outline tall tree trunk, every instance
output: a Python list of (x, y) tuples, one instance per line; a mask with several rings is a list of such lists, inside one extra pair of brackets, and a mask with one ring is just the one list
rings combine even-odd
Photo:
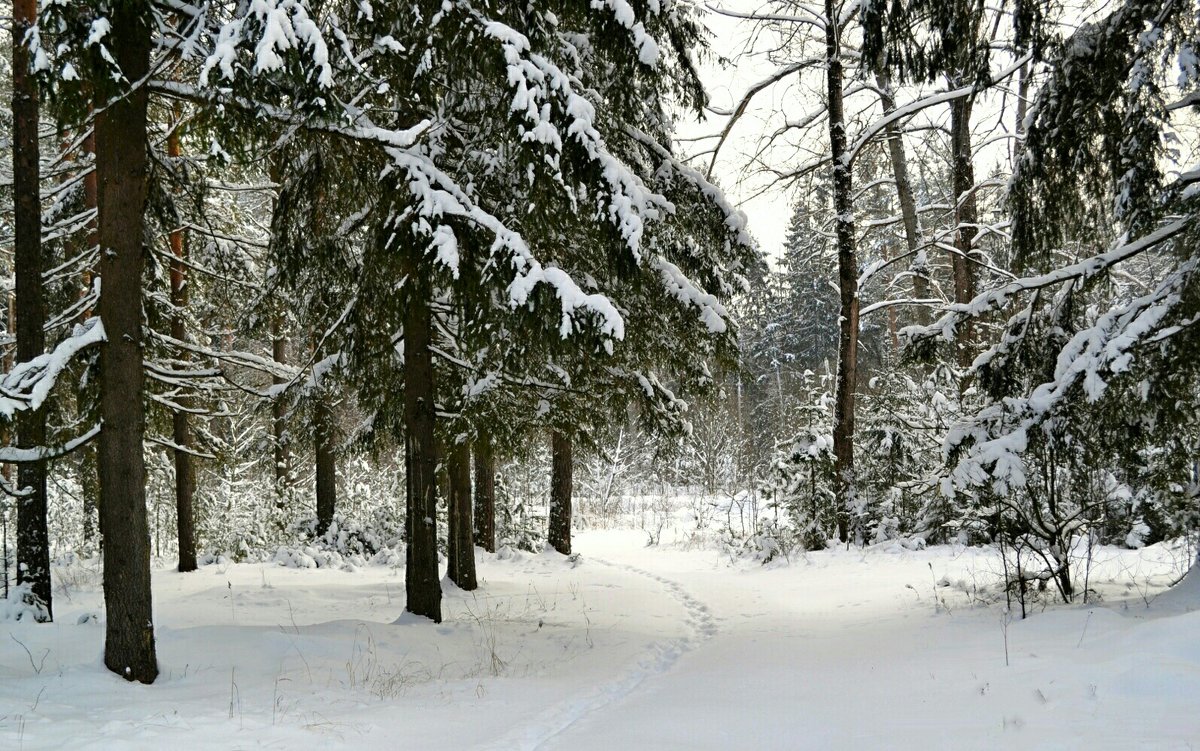
[[(98, 192), (97, 173), (95, 166), (95, 133), (94, 126), (85, 137), (82, 143), (84, 153), (92, 163), (92, 167), (84, 177), (83, 186), (84, 210), (97, 211)], [(88, 221), (85, 238), (86, 252), (93, 252), (97, 247), (98, 241), (98, 216), (94, 216)], [(93, 265), (86, 265), (81, 274), (81, 297), (90, 294), (93, 285), (95, 269)], [(80, 323), (92, 315), (93, 311), (89, 307), (80, 311)]]
[[(955, 302), (961, 304), (969, 302), (975, 296), (975, 270), (973, 264), (974, 238), (977, 231), (978, 215), (973, 162), (970, 123), (973, 101), (972, 97), (962, 97), (951, 102), (951, 134), (955, 222), (954, 245), (956, 251), (952, 257), (952, 266), (954, 277)], [(969, 366), (973, 359), (974, 328), (969, 320), (964, 327), (957, 349), (959, 364), (963, 367)]]
[[(179, 572), (189, 572), (197, 569), (193, 502), (194, 498), (195, 482), (189, 420), (189, 413), (181, 409), (172, 412), (173, 430), (176, 498), (177, 512), (178, 568)], [(171, 324), (171, 337), (178, 341), (185, 341), (187, 336), (184, 312), (188, 304), (188, 292), (186, 274), (186, 254), (182, 229), (176, 228), (169, 235), (172, 258), (170, 272), (171, 302), (173, 309)], [(181, 155), (179, 128), (177, 124), (168, 135), (167, 152), (170, 159), (178, 159)], [(184, 409), (190, 406), (190, 399), (181, 396), (177, 400)], [(180, 360), (186, 361), (191, 358), (185, 350), (179, 353)]]
[(1027, 63), (1021, 66), (1019, 72), (1015, 122), (1016, 139), (1012, 154), (1013, 169), (1015, 169), (1018, 162), (1024, 153), (1026, 132), (1025, 121), (1028, 111), (1029, 89), (1029, 67)]
[[(5, 297), (6, 332), (15, 332), (16, 317), (15, 312), (15, 295), (10, 291)], [(5, 347), (2, 361), (2, 366), (5, 373), (10, 372), (15, 364), (14, 352), (12, 348)], [(14, 480), (15, 464), (5, 463), (0, 466), (0, 473), (10, 486)], [(7, 446), (12, 438), (10, 429), (8, 425), (2, 425), (0, 429), (0, 439)], [(5, 538), (5, 545), (0, 547), (0, 556), (5, 556), (5, 563), (7, 567), (7, 547)], [(7, 590), (8, 582), (6, 567), (4, 580), (5, 588), (5, 599), (8, 595)], [(85, 516), (85, 525), (87, 520)]]
[(336, 508), (337, 485), (336, 480), (336, 454), (334, 448), (333, 420), (330, 408), (326, 400), (328, 393), (322, 390), (318, 395), (314, 409), (315, 484), (317, 520), (317, 534), (322, 535), (328, 530), (333, 520)]
[[(287, 411), (286, 405), (281, 395), (276, 397), (272, 405), (273, 459), (277, 508), (282, 510), (286, 502), (288, 488), (292, 475), (292, 458), (288, 440), (286, 419)], [(272, 360), (281, 365), (287, 365), (288, 339), (285, 332), (285, 316), (281, 309), (276, 308), (272, 311), (269, 322), (272, 347)], [(272, 182), (282, 189), (285, 175), (283, 156), (276, 151), (270, 158), (268, 170)], [(286, 377), (276, 375), (271, 377), (273, 385), (281, 386), (287, 383)], [(272, 219), (279, 217), (277, 192), (272, 209)], [(283, 231), (273, 226), (273, 233)]]
[[(144, 86), (110, 102), (97, 102), (102, 111), (96, 118), (101, 294), (98, 307), (107, 338), (101, 349), (100, 366), (101, 415), (103, 420), (98, 459), (101, 497), (101, 528), (105, 535), (103, 581), (107, 617), (104, 661), (108, 668), (129, 680), (152, 683), (158, 674), (152, 621), (149, 537), (145, 504), (144, 429), (141, 283), (143, 270), (144, 214), (147, 195), (147, 95)], [(109, 46), (126, 82), (140, 82), (149, 71), (151, 41), (149, 9), (134, 3), (117, 4), (110, 14)]]
[[(83, 504), (83, 535), (85, 541), (90, 541), (96, 536), (97, 500), (99, 494), (96, 465), (96, 443), (90, 443), (80, 449), (79, 482)], [(98, 187), (95, 165), (95, 132), (93, 127), (84, 138), (82, 146), (84, 152), (90, 159), (92, 167), (84, 177), (84, 188), (83, 193), (85, 210), (96, 212)], [(85, 239), (85, 252), (94, 252), (98, 243), (98, 216), (94, 216), (88, 221)], [(94, 266), (86, 265), (81, 275), (81, 297), (91, 294), (94, 280)], [(79, 322), (83, 322), (95, 312), (89, 307), (80, 311)]]
[[(285, 493), (291, 477), (291, 454), (286, 432), (286, 405), (281, 395), (277, 396), (272, 405), (273, 454), (276, 490), (276, 502), (278, 507), (283, 508)], [(271, 316), (270, 325), (272, 344), (272, 359), (283, 366), (287, 364), (287, 348), (288, 340), (283, 331), (283, 314), (276, 312)], [(280, 386), (288, 381), (281, 376), (272, 376), (273, 385)]]
[[(36, 20), (36, 0), (16, 0), (13, 4), (13, 153), (15, 220), (14, 262), (15, 268), (17, 361), (27, 362), (43, 354), (45, 347), (44, 327), (46, 319), (42, 277), (41, 218), (40, 193), (39, 102), (36, 82), (30, 74), (30, 55), (25, 39), (27, 31)], [(46, 493), (45, 462), (29, 462), (18, 466), (18, 485), (21, 494), (17, 499), (17, 582), (30, 584), (33, 596), (45, 607), (45, 620), (52, 620), (52, 604)], [(17, 447), (30, 449), (44, 445), (46, 437), (46, 412), (40, 410), (19, 412), (16, 422)]]
[(432, 332), (431, 289), (423, 277), (414, 251), (410, 251), (406, 270), (409, 294), (404, 311), (404, 407), (407, 503), (406, 508), (407, 547), (406, 552), (406, 611), (441, 622), (441, 593), (438, 569), (436, 506), (437, 492), (437, 455), (435, 435), (436, 411), (434, 373), (430, 348)]
[(476, 542), (489, 552), (494, 553), (496, 549), (495, 504), (495, 457), (491, 436), (481, 432), (474, 444), (474, 535)]
[(477, 588), (472, 511), (470, 464), (472, 452), (468, 443), (458, 443), (449, 449), (447, 470), (449, 485), (448, 503), (449, 533), (449, 578), (463, 590), (471, 591)]
[[(891, 123), (886, 128), (887, 144), (901, 212), (907, 250), (913, 255), (910, 264), (914, 297), (921, 300), (930, 299), (930, 288), (925, 253), (917, 250), (920, 244), (919, 219), (912, 184), (909, 176), (902, 130), (898, 123)], [(890, 82), (886, 74), (878, 73), (876, 77), (880, 92), (881, 102), (885, 115), (890, 114), (896, 109)], [(916, 307), (916, 320), (918, 324), (926, 324), (929, 318), (927, 308), (923, 305)]]
[(449, 498), (450, 492), (449, 477), (447, 469), (448, 457), (443, 442), (439, 440), (435, 443), (436, 453), (436, 458), (435, 462), (437, 475), (437, 497), (439, 501), (445, 501)]
[(548, 529), (548, 542), (557, 551), (565, 555), (571, 554), (571, 527), (573, 484), (573, 449), (571, 436), (555, 429), (552, 434), (552, 465), (551, 490)]
[(835, 389), (835, 412), (834, 417), (835, 491), (838, 505), (838, 534), (843, 543), (849, 540), (849, 517), (857, 502), (854, 464), (855, 402), (859, 321), (858, 278), (852, 198), (852, 170), (848, 161), (843, 94), (843, 68), (840, 56), (840, 33), (834, 0), (826, 0), (826, 48), (828, 64), (827, 83), (829, 132), (833, 172), (835, 223), (839, 266), (838, 270), (840, 297), (839, 358)]

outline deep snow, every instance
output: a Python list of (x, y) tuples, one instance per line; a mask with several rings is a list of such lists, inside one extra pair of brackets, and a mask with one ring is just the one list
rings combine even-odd
[(1103, 603), (1052, 608), (1006, 624), (1002, 606), (972, 594), (994, 581), (994, 553), (952, 546), (910, 551), (898, 545), (811, 553), (764, 567), (704, 550), (644, 546), (644, 533), (617, 529), (577, 534), (577, 560), (553, 554), (480, 555), (480, 590), (466, 594), (448, 585), (441, 626), (403, 615), (403, 570), (374, 565), (354, 571), (300, 570), (264, 564), (210, 565), (191, 575), (156, 570), (153, 581), (161, 676), (154, 686), (127, 684), (102, 667), (102, 602), (96, 570), (82, 564), (59, 570), (55, 625), (0, 621), (0, 749), (186, 749), (326, 748), (557, 749), (1096, 748), (1185, 749), (1200, 745), (1200, 583), (1195, 576), (1163, 594), (1163, 584), (1180, 574), (1186, 554), (1164, 545), (1133, 552), (1105, 549), (1091, 579)]

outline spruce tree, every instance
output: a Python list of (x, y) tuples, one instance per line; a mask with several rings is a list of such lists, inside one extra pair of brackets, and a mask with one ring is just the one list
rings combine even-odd
[(97, 86), (96, 125), (101, 293), (98, 310), (107, 339), (101, 348), (100, 377), (102, 429), (98, 457), (101, 527), (104, 532), (104, 585), (106, 608), (105, 666), (127, 679), (151, 684), (158, 674), (152, 621), (149, 540), (145, 503), (144, 433), (142, 335), (142, 283), (147, 185), (147, 90), (141, 83), (149, 71), (151, 48), (150, 9), (141, 3), (126, 2), (107, 8), (111, 36), (104, 45), (115, 62), (111, 68), (100, 62), (93, 82), (115, 71), (120, 75), (118, 86)]
[[(39, 97), (27, 36), (36, 19), (36, 3), (32, 0), (17, 0), (13, 5), (13, 122), (14, 266), (15, 276), (17, 361), (28, 362), (44, 354), (46, 314), (43, 287), (43, 264), (39, 128)], [(49, 537), (47, 523), (46, 462), (34, 460), (22, 463), (17, 471), (17, 582), (29, 584), (31, 595), (47, 621), (53, 619)], [(16, 423), (17, 447), (37, 452), (44, 446), (47, 436), (45, 411), (39, 409), (20, 411)]]

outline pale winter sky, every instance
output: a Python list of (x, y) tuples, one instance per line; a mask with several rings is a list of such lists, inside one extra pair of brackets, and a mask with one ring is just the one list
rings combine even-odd
[[(749, 217), (751, 231), (768, 257), (779, 257), (795, 196), (794, 189), (772, 184), (762, 167), (780, 170), (796, 169), (822, 152), (825, 146), (804, 141), (801, 129), (789, 129), (789, 135), (764, 152), (756, 165), (755, 158), (765, 135), (776, 132), (785, 121), (794, 122), (824, 106), (823, 78), (816, 66), (803, 76), (794, 76), (758, 94), (721, 149), (712, 177)], [(730, 111), (748, 88), (778, 69), (763, 52), (779, 45), (777, 39), (756, 35), (755, 23), (709, 11), (703, 21), (713, 31), (712, 52), (728, 60), (723, 66), (714, 59), (706, 62), (703, 71), (713, 110)], [(1015, 123), (1012, 109), (1015, 100), (1001, 92), (979, 100), (974, 138), (977, 144), (976, 171), (983, 176), (998, 168), (1007, 172), (1009, 136)], [(689, 155), (711, 150), (716, 139), (688, 140), (719, 133), (726, 119), (712, 114), (704, 123), (683, 117), (677, 124), (681, 154)], [(766, 0), (701, 0), (709, 7), (744, 13), (765, 11)], [(860, 121), (878, 103), (847, 100), (848, 114)], [(948, 117), (947, 107), (934, 107), (918, 115), (914, 121), (939, 122)], [(805, 55), (810, 58), (823, 55), (823, 40), (813, 40), (806, 50), (796, 49), (788, 55)], [(692, 162), (698, 169), (707, 170), (710, 155)], [(907, 89), (899, 97), (901, 103), (920, 95)]]
[[(762, 131), (762, 119), (754, 112), (747, 112), (723, 146), (712, 177), (748, 216), (750, 229), (764, 252), (773, 257), (780, 254), (791, 209), (792, 197), (776, 187), (754, 197), (765, 188), (764, 178), (747, 173), (748, 154)], [(704, 67), (705, 82), (714, 108), (729, 110), (734, 106), (748, 86), (766, 75), (774, 68), (760, 58), (751, 59), (741, 55), (751, 44), (752, 24), (710, 12), (704, 16), (704, 22), (714, 33), (712, 49), (717, 54), (730, 60), (724, 67), (711, 59)], [(725, 118), (713, 116), (699, 123), (690, 118), (682, 118), (676, 125), (681, 140), (719, 133), (724, 124)], [(762, 0), (719, 0), (714, 6), (748, 12), (760, 7)], [(681, 141), (680, 152), (686, 155), (712, 148), (715, 138), (701, 142)], [(754, 108), (773, 109), (782, 104), (772, 100), (781, 94), (764, 92), (754, 103)], [(696, 168), (707, 169), (710, 156), (694, 162)]]
[[(824, 96), (817, 67), (803, 76), (794, 76), (758, 94), (723, 146), (712, 176), (731, 200), (747, 214), (751, 231), (769, 258), (779, 258), (795, 195), (792, 189), (771, 184), (762, 167), (782, 170), (795, 169), (811, 159), (825, 147), (788, 136), (754, 160), (764, 136), (775, 132), (784, 121), (804, 120), (803, 115), (820, 109)], [(769, 10), (769, 0), (696, 0), (710, 9), (702, 19), (713, 33), (712, 52), (728, 61), (723, 65), (713, 58), (705, 63), (703, 71), (713, 110), (730, 111), (749, 87), (765, 78), (778, 67), (767, 60), (764, 51), (778, 46), (778, 39), (755, 35), (755, 23), (712, 12), (713, 7), (744, 14)], [(977, 101), (973, 133), (977, 177), (1010, 172), (1011, 135), (1015, 129), (1015, 96), (1000, 85)], [(719, 133), (726, 118), (712, 115), (702, 122), (682, 117), (677, 124), (680, 154), (689, 155), (711, 151), (716, 139), (690, 140)], [(1179, 154), (1169, 167), (1184, 169), (1195, 163), (1200, 147), (1200, 130), (1190, 116), (1178, 118)], [(1058, 33), (1070, 34), (1085, 20), (1102, 11), (1104, 4), (1095, 0), (1065, 3), (1059, 8)], [(916, 124), (944, 124), (949, 112), (945, 106), (928, 108), (912, 120)], [(804, 52), (794, 48), (790, 54), (803, 54), (811, 58), (822, 55), (821, 40), (815, 40)], [(898, 97), (901, 104), (920, 97), (920, 92), (905, 88)], [(707, 154), (691, 163), (702, 171), (707, 169), (711, 155)], [(848, 101), (848, 113), (852, 118), (868, 113)], [(995, 73), (1010, 67), (1013, 60), (995, 60)], [(945, 88), (939, 83), (926, 88), (926, 93)]]

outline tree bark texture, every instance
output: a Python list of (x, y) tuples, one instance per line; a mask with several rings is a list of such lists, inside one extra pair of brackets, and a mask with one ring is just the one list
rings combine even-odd
[[(954, 100), (951, 104), (951, 135), (953, 178), (953, 188), (955, 200), (955, 222), (954, 245), (956, 251), (952, 257), (952, 267), (954, 278), (955, 302), (961, 304), (969, 302), (975, 295), (975, 270), (973, 264), (974, 239), (977, 231), (978, 215), (970, 124), (973, 100), (970, 96)], [(974, 327), (969, 319), (963, 328), (958, 348), (960, 366), (968, 367), (974, 358), (973, 351)]]
[[(101, 188), (97, 186), (95, 165), (96, 155), (96, 133), (95, 128), (83, 139), (83, 153), (91, 158), (93, 168), (83, 177), (83, 208), (92, 211), (96, 210), (96, 197)], [(95, 249), (97, 242), (101, 241), (98, 232), (100, 228), (100, 217), (94, 215), (88, 223), (88, 233), (85, 237), (86, 248), (89, 252)], [(91, 283), (96, 274), (95, 266), (84, 266), (83, 274), (79, 278), (79, 286), (83, 296), (91, 294)], [(91, 317), (92, 311), (90, 307), (79, 312), (79, 324)]]
[[(27, 31), (36, 20), (36, 0), (16, 0), (13, 4), (13, 150), (15, 229), (14, 256), (16, 296), (17, 362), (27, 362), (45, 353), (45, 308), (42, 273), (39, 124), (39, 101), (36, 81), (31, 75), (29, 50), (24, 40)], [(52, 604), (46, 493), (46, 466), (43, 461), (19, 464), (17, 475), (20, 495), (17, 499), (17, 582), (31, 585), (32, 594), (45, 608), (45, 620), (52, 620)], [(44, 410), (18, 412), (16, 423), (17, 447), (30, 449), (44, 445), (46, 437), (46, 419)]]
[[(11, 292), (5, 296), (6, 331), (10, 333), (15, 332), (15, 294)], [(3, 349), (2, 365), (4, 372), (10, 372), (15, 364), (15, 354), (12, 347)], [(5, 481), (11, 485), (14, 479), (15, 471), (15, 465), (11, 463), (3, 463), (0, 467), (0, 473)], [(0, 425), (0, 438), (6, 445), (13, 439), (9, 425)], [(7, 578), (5, 578), (5, 597), (7, 597)], [(85, 525), (87, 520), (85, 516)]]
[[(96, 466), (97, 448), (94, 442), (80, 449), (79, 481), (83, 503), (83, 535), (85, 541), (91, 541), (97, 533), (98, 496), (99, 492)], [(84, 152), (92, 161), (93, 167), (84, 177), (84, 188), (83, 193), (85, 210), (96, 212), (98, 191), (97, 174), (94, 167), (95, 149), (95, 133), (93, 128), (85, 137), (82, 145)], [(98, 246), (98, 216), (94, 216), (88, 221), (85, 242), (85, 251), (91, 252)], [(87, 265), (81, 273), (81, 297), (90, 295), (95, 275), (93, 266)], [(90, 306), (80, 311), (79, 323), (92, 316), (95, 311)], [(102, 544), (102, 530), (100, 537)]]
[[(887, 145), (901, 211), (907, 251), (914, 256), (910, 262), (914, 297), (920, 300), (930, 299), (930, 285), (922, 254), (918, 256), (920, 240), (919, 218), (911, 180), (909, 176), (902, 130), (897, 122), (886, 126)], [(889, 78), (880, 73), (877, 77), (884, 114), (891, 114), (896, 108)], [(916, 307), (916, 322), (923, 325), (929, 322), (928, 308), (922, 305)]]
[[(107, 336), (100, 355), (101, 430), (98, 461), (101, 525), (105, 537), (103, 583), (107, 615), (105, 654), (106, 667), (127, 679), (151, 684), (158, 674), (152, 619), (149, 538), (145, 502), (144, 431), (141, 281), (143, 268), (144, 216), (147, 193), (147, 93), (142, 87), (114, 101), (96, 103), (103, 108), (96, 120), (101, 295), (98, 308)], [(151, 36), (148, 21), (154, 15), (137, 3), (119, 4), (110, 15), (109, 45), (126, 81), (139, 82), (149, 71)]]
[(1026, 133), (1025, 120), (1028, 112), (1029, 92), (1029, 65), (1025, 64), (1020, 68), (1018, 82), (1015, 123), (1016, 140), (1012, 153), (1012, 160), (1014, 169), (1024, 154)]
[(330, 528), (336, 509), (337, 484), (336, 479), (336, 455), (334, 446), (333, 419), (329, 406), (325, 400), (325, 394), (320, 394), (314, 407), (315, 417), (314, 447), (315, 451), (315, 484), (317, 519), (317, 534), (322, 535)]
[(825, 0), (826, 18), (831, 20), (826, 26), (827, 84), (829, 133), (833, 170), (834, 200), (840, 298), (839, 359), (835, 385), (834, 441), (835, 467), (835, 492), (838, 505), (838, 536), (844, 543), (850, 539), (849, 518), (856, 501), (854, 456), (855, 414), (855, 395), (857, 383), (857, 359), (859, 324), (858, 276), (853, 215), (852, 174), (848, 159), (843, 96), (843, 67), (840, 57), (840, 30), (837, 25), (836, 4), (831, 0)]
[(441, 593), (438, 567), (436, 507), (437, 491), (437, 455), (435, 433), (436, 411), (434, 373), (430, 348), (432, 332), (431, 289), (420, 273), (417, 249), (410, 248), (406, 264), (408, 294), (403, 317), (404, 343), (404, 406), (406, 473), (406, 524), (407, 538), (406, 561), (406, 611), (441, 622)]
[(447, 456), (449, 533), (448, 538), (449, 578), (462, 589), (469, 591), (478, 588), (474, 552), (470, 465), (471, 451), (469, 444), (461, 443), (451, 446)]
[(489, 552), (494, 553), (496, 549), (495, 504), (495, 457), (491, 436), (482, 433), (473, 444), (474, 462), (474, 536), (477, 543)]
[(573, 449), (571, 436), (556, 430), (552, 434), (552, 469), (548, 532), (548, 542), (557, 551), (565, 555), (571, 554), (571, 527), (573, 484)]
[[(284, 500), (284, 494), (291, 477), (291, 454), (286, 433), (286, 405), (281, 397), (277, 397), (272, 405), (273, 454), (277, 500), (277, 505), (282, 507)], [(283, 314), (277, 313), (271, 316), (272, 357), (275, 362), (283, 365), (287, 365), (287, 348), (288, 340), (283, 331)], [(281, 376), (272, 376), (272, 383), (277, 386), (285, 384), (287, 380)]]
[[(181, 573), (197, 570), (194, 514), (195, 474), (191, 446), (190, 415), (183, 409), (172, 412), (173, 431), (177, 522), (178, 569)], [(172, 256), (170, 275), (171, 302), (172, 306), (171, 335), (174, 340), (185, 341), (187, 336), (184, 312), (188, 305), (186, 253), (182, 229), (174, 228), (170, 234), (169, 239)], [(178, 159), (181, 155), (179, 131), (177, 126), (169, 133), (167, 149), (169, 159)], [(182, 395), (176, 399), (184, 409), (190, 406), (190, 400)], [(191, 358), (185, 350), (179, 353), (180, 359), (186, 361)]]

